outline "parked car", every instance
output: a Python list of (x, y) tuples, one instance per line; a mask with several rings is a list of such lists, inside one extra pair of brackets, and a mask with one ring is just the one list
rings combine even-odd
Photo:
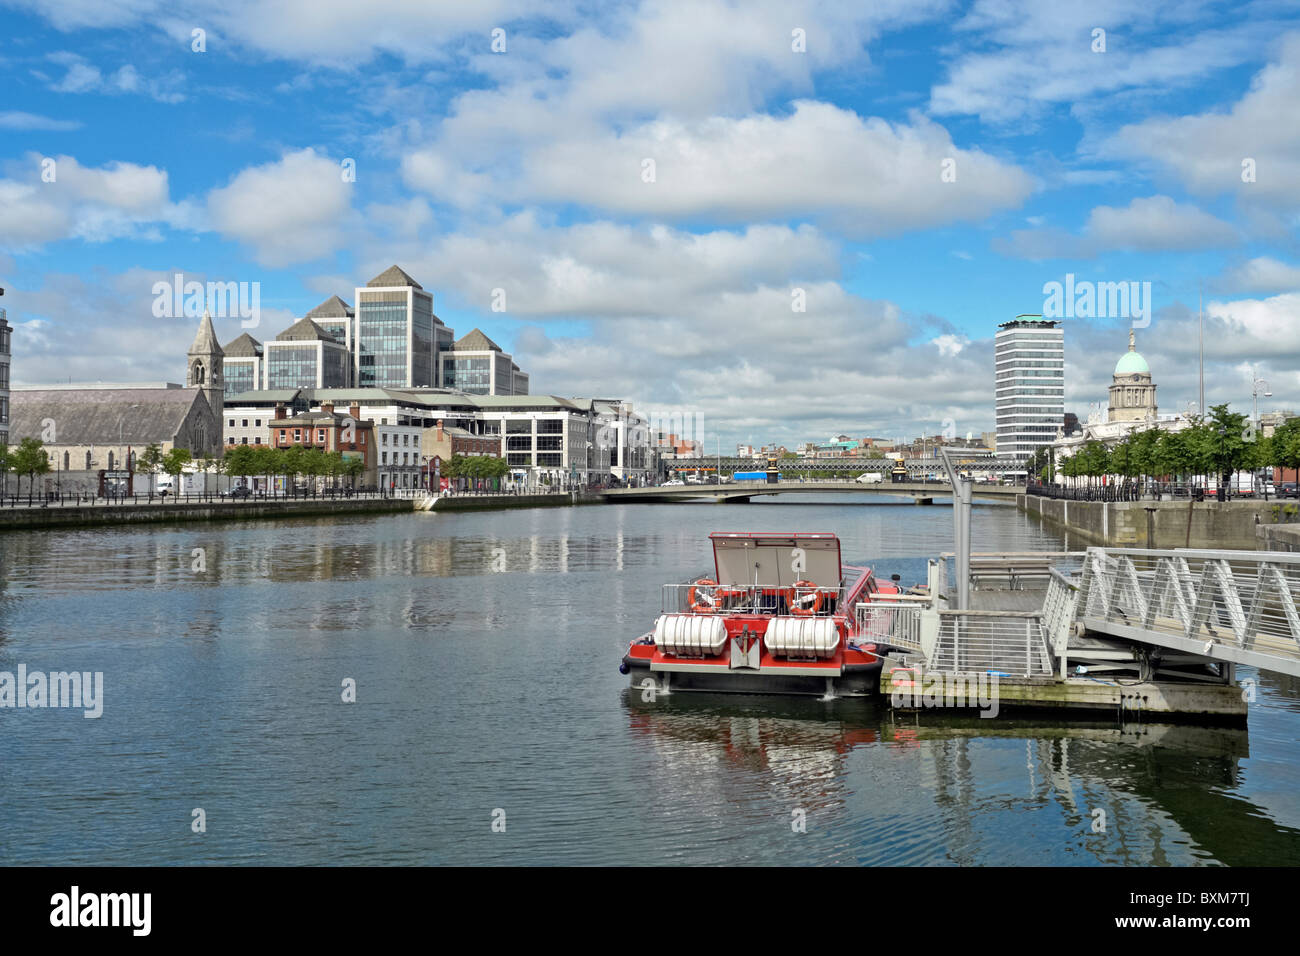
[(884, 479), (884, 475), (880, 472), (867, 472), (857, 476), (856, 482), (866, 484), (873, 483), (883, 483)]
[(240, 499), (252, 497), (252, 491), (246, 486), (241, 486), (233, 487), (227, 494), (233, 499)]
[(664, 482), (664, 487), (671, 486), (681, 486), (685, 485), (685, 482), (679, 479), (672, 479)]
[(1278, 497), (1287, 498), (1295, 498), (1300, 497), (1300, 490), (1298, 490), (1297, 482), (1288, 481), (1278, 484), (1276, 493)]

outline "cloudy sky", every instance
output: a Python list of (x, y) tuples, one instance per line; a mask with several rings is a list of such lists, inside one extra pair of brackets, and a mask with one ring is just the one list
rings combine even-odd
[[(1300, 9), (1295, 2), (978, 0), (553, 2), (434, 0), (0, 0), (0, 282), (14, 335), (14, 383), (182, 379), (193, 320), (154, 317), (154, 282), (169, 278), (260, 283), (260, 338), (269, 338), (332, 293), (352, 302), (354, 288), (395, 262), (435, 294), (435, 312), (461, 335), (478, 325), (531, 372), (533, 392), (627, 397), (639, 405), (700, 416), (709, 443), (821, 440), (834, 433), (904, 437), (952, 425), (960, 434), (993, 428), (992, 336), (999, 321), (1042, 310), (1049, 282), (1150, 282), (1153, 312), (1137, 339), (1155, 374), (1162, 411), (1182, 410), (1196, 395), (1198, 287), (1205, 289), (1207, 398), (1248, 408), (1254, 366), (1275, 394), (1264, 406), (1300, 408)], [(1133, 320), (1117, 316), (1067, 319), (1067, 411), (1100, 403)], [(223, 342), (245, 331), (235, 316), (216, 322)]]

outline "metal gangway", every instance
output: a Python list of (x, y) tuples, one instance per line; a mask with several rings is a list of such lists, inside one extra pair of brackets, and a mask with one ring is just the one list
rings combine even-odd
[(1164, 550), (1089, 547), (1074, 597), (1072, 618), (1087, 631), (1290, 676), (1300, 675), (1300, 553), (1184, 549)]
[[(1193, 550), (1154, 550), (1093, 547), (1082, 553), (1056, 555), (1045, 582), (1029, 591), (1005, 590), (988, 595), (996, 601), (1023, 595), (1035, 608), (967, 609), (951, 607), (937, 562), (932, 562), (928, 594), (881, 599), (857, 607), (865, 638), (919, 654), (932, 670), (954, 672), (992, 670), (1027, 677), (1136, 670), (1147, 678), (1159, 675), (1195, 679), (1197, 666), (1217, 663), (1220, 680), (1231, 680), (1233, 665), (1248, 665), (1264, 671), (1300, 677), (1300, 553)], [(971, 564), (972, 579), (980, 575), (979, 555)]]

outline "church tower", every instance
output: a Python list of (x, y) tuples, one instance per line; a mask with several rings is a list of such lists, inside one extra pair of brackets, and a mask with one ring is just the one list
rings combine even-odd
[(1135, 347), (1135, 333), (1131, 328), (1129, 350), (1120, 359), (1115, 368), (1110, 393), (1107, 420), (1111, 422), (1139, 422), (1155, 419), (1157, 413), (1156, 390), (1148, 364)]
[(224, 353), (216, 337), (209, 312), (205, 309), (196, 337), (188, 352), (186, 387), (200, 389), (206, 398), (213, 417), (213, 430), (208, 432), (205, 450), (220, 454), (224, 444), (223, 432), (224, 416)]

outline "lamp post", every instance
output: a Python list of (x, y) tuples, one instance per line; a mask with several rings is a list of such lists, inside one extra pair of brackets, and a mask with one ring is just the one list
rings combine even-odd
[(1259, 416), (1258, 403), (1258, 399), (1261, 387), (1263, 388), (1263, 393), (1265, 397), (1272, 397), (1272, 393), (1268, 382), (1258, 377), (1257, 366), (1252, 369), (1252, 395), (1254, 403), (1254, 417), (1257, 431), (1261, 428), (1261, 422)]

